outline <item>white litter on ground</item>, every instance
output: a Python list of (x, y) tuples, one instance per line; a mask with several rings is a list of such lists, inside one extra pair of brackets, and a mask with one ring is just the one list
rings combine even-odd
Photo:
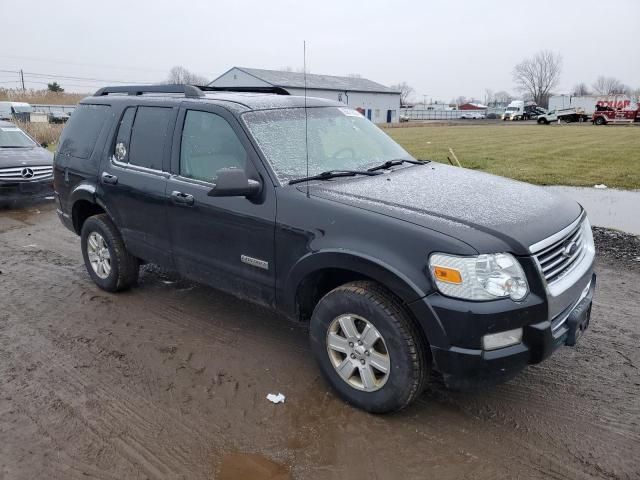
[(282, 394), (281, 393), (275, 394), (271, 393), (266, 396), (267, 400), (268, 400), (275, 404), (282, 403), (284, 403), (286, 397)]
[(597, 184), (593, 186), (595, 187), (593, 188), (600, 189), (604, 189), (609, 188), (604, 184)]

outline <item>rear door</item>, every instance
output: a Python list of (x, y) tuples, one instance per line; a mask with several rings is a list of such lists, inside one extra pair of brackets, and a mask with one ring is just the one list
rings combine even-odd
[[(187, 104), (180, 111), (174, 138), (172, 161), (172, 174), (168, 180), (168, 218), (176, 267), (183, 275), (262, 304), (273, 305), (275, 300), (274, 222), (276, 210), (274, 186), (257, 156), (256, 152), (235, 117), (223, 108), (215, 105)], [(262, 182), (263, 191), (260, 199), (250, 200), (244, 197), (211, 197), (207, 195), (214, 185), (216, 172), (223, 168), (240, 168), (246, 171), (247, 175)]]
[(122, 111), (116, 132), (110, 147), (108, 158), (104, 163), (100, 178), (100, 194), (109, 212), (115, 220), (128, 249), (132, 254), (150, 262), (172, 267), (166, 212), (166, 190), (169, 166), (172, 135), (178, 108), (161, 105), (146, 104), (141, 106), (129, 106)]

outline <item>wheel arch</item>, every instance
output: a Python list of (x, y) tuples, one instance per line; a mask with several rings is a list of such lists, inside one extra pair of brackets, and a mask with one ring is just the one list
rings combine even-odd
[(71, 217), (74, 230), (78, 235), (81, 233), (82, 227), (87, 218), (94, 215), (105, 213), (113, 220), (113, 217), (105, 206), (96, 195), (96, 186), (88, 182), (84, 182), (77, 185), (70, 194), (69, 203), (71, 206)]
[(405, 305), (425, 295), (421, 288), (400, 272), (378, 260), (361, 254), (339, 250), (331, 250), (309, 254), (301, 259), (291, 270), (284, 284), (281, 307), (290, 317), (303, 320), (309, 319), (316, 303), (329, 291), (338, 286), (351, 281), (360, 280), (370, 280), (379, 283), (401, 300)]

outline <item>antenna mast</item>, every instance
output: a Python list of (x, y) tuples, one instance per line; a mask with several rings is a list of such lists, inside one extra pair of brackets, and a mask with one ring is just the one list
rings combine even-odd
[[(304, 102), (305, 124), (305, 144), (306, 166), (306, 176), (309, 177), (309, 163), (308, 140), (308, 126), (307, 103), (307, 97), (306, 58), (306, 39), (303, 42), (303, 66), (304, 88)], [(308, 198), (309, 196), (309, 183), (307, 180), (306, 185), (306, 192)]]

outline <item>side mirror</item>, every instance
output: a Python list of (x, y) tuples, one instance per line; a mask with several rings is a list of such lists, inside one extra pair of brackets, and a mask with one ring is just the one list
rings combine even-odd
[(49, 145), (48, 142), (42, 142), (41, 145), (44, 148), (48, 148)]
[(262, 185), (260, 181), (253, 180), (248, 178), (245, 171), (237, 168), (225, 168), (218, 171), (215, 186), (208, 192), (208, 196), (217, 197), (224, 197), (243, 196), (248, 198), (256, 196), (260, 194), (262, 190)]

